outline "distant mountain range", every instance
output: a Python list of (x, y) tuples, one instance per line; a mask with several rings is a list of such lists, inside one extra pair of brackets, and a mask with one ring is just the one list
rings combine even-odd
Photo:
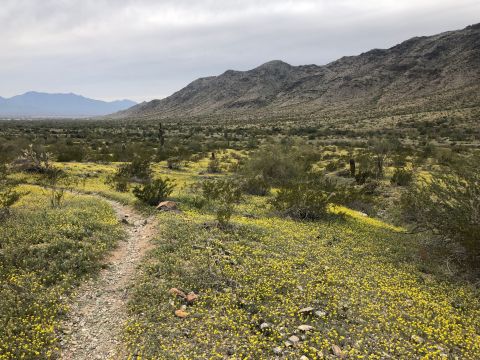
[(123, 110), (135, 105), (135, 102), (128, 100), (124, 100), (108, 102), (91, 99), (75, 94), (51, 94), (31, 91), (24, 94), (15, 96), (7, 99), (0, 97), (0, 117), (65, 117), (69, 118), (76, 117), (92, 117), (105, 115)]
[(237, 71), (229, 70), (218, 76), (200, 78), (167, 98), (139, 104), (113, 115), (117, 118), (138, 117), (151, 117), (158, 118), (211, 115), (244, 114), (249, 112), (278, 113), (307, 113), (311, 115), (332, 109), (344, 109), (353, 111), (369, 109), (396, 108), (411, 106), (421, 107), (434, 105), (445, 106), (456, 101), (462, 103), (480, 103), (480, 23), (463, 29), (426, 37), (416, 37), (388, 49), (375, 49), (357, 56), (344, 57), (323, 66), (311, 65), (293, 66), (281, 61), (272, 61), (248, 71)]

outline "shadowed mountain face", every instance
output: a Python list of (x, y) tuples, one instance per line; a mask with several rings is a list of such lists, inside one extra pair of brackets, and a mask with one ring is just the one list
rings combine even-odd
[(227, 71), (221, 75), (198, 79), (167, 98), (139, 104), (113, 116), (118, 117), (154, 116), (159, 117), (186, 116), (235, 113), (240, 111), (313, 112), (332, 109), (400, 107), (439, 104), (459, 99), (478, 102), (480, 83), (480, 23), (458, 31), (452, 31), (428, 37), (417, 37), (385, 50), (375, 49), (357, 56), (344, 57), (324, 66), (311, 65), (293, 66), (281, 61), (272, 61), (249, 71)]
[(24, 94), (5, 99), (0, 97), (0, 116), (7, 117), (71, 117), (100, 116), (126, 109), (136, 104), (134, 101), (126, 100), (108, 102), (90, 99), (74, 94), (51, 94), (35, 92), (28, 92)]

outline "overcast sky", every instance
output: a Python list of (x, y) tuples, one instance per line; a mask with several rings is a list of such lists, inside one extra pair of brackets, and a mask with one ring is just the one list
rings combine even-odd
[(306, 64), (324, 64), (345, 55), (355, 55), (373, 48), (388, 48), (410, 37), (463, 28), (467, 25), (480, 22), (480, 0), (474, 0), (32, 0), (0, 0), (0, 96), (8, 97), (31, 90), (50, 92), (73, 92), (89, 97), (108, 100), (128, 98), (137, 101), (166, 97), (198, 77), (221, 74), (228, 69), (247, 70), (275, 58), (295, 65)]

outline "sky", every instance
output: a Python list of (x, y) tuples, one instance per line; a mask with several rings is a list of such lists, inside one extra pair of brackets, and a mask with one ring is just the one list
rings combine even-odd
[(293, 65), (312, 64), (322, 65), (346, 55), (356, 55), (374, 48), (387, 48), (414, 36), (431, 35), (480, 22), (480, 0), (41, 0), (0, 0), (0, 96), (8, 97), (30, 91), (58, 93), (75, 93), (96, 99), (111, 100), (127, 98), (139, 102), (168, 96), (199, 77), (218, 75), (229, 69), (248, 70), (271, 60), (283, 60)]

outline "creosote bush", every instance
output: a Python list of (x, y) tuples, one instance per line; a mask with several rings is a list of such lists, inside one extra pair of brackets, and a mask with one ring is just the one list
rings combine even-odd
[(138, 199), (147, 204), (153, 206), (158, 205), (158, 203), (167, 199), (171, 194), (175, 186), (174, 182), (168, 178), (163, 179), (159, 178), (153, 180), (150, 182), (141, 186), (137, 186), (133, 189), (133, 193)]
[(127, 192), (130, 187), (130, 182), (148, 182), (152, 175), (151, 164), (149, 159), (136, 156), (132, 162), (123, 164), (119, 166), (114, 174), (107, 177), (106, 182), (110, 186), (117, 191), (122, 192)]
[(352, 201), (352, 199), (349, 195), (349, 191), (344, 187), (339, 186), (332, 180), (320, 174), (310, 174), (301, 181), (293, 182), (281, 188), (270, 202), (276, 210), (287, 216), (298, 219), (313, 220), (324, 218), (327, 214), (328, 206), (330, 203), (339, 204), (345, 203), (347, 200)]
[(480, 174), (476, 167), (478, 160), (471, 159), (470, 163), (466, 161), (458, 169), (450, 168), (451, 172), (442, 172), (434, 173), (429, 179), (420, 179), (410, 187), (409, 191), (404, 193), (402, 199), (402, 206), (405, 216), (415, 222), (418, 228), (428, 230), (433, 234), (433, 240), (451, 242), (461, 245), (465, 250), (467, 259), (478, 269), (480, 268)]
[(413, 172), (410, 170), (402, 168), (396, 168), (393, 174), (391, 179), (391, 183), (398, 186), (406, 186), (410, 184), (412, 182), (413, 178)]
[(220, 226), (223, 227), (227, 226), (233, 213), (234, 213), (235, 205), (241, 201), (242, 197), (242, 192), (241, 185), (236, 181), (226, 178), (221, 179), (208, 179), (202, 182), (202, 189), (203, 195), (207, 202), (208, 202), (214, 205), (217, 220)]
[(20, 198), (21, 194), (14, 189), (14, 184), (7, 178), (8, 172), (8, 167), (4, 164), (0, 164), (0, 220), (6, 217), (10, 212), (10, 207), (17, 202)]
[(320, 160), (321, 154), (305, 144), (297, 147), (289, 143), (285, 144), (270, 144), (257, 150), (240, 168), (240, 172), (247, 178), (254, 178), (260, 175), (265, 182), (273, 186), (277, 186), (284, 185), (302, 176), (311, 169), (313, 162)]

